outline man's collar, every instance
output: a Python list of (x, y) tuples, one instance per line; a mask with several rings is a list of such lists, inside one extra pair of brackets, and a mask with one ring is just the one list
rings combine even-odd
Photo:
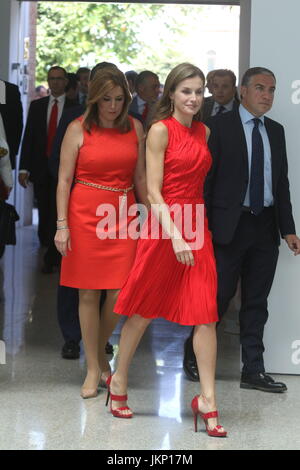
[[(255, 116), (251, 113), (241, 104), (240, 103), (239, 109), (239, 113), (243, 124), (245, 124), (249, 122), (255, 118), (257, 118), (257, 116)], [(264, 115), (263, 115), (258, 118), (262, 123), (264, 126)]]
[(61, 102), (65, 100), (66, 95), (65, 93), (59, 96), (60, 97), (55, 97), (51, 94), (49, 95), (50, 99), (50, 102), (54, 102), (52, 101), (57, 100), (59, 102)]
[(227, 103), (228, 104), (222, 105), (216, 101), (214, 101), (214, 107), (217, 111), (221, 105), (222, 106), (227, 110), (230, 111), (234, 108), (233, 107), (234, 98), (232, 98), (232, 100)]

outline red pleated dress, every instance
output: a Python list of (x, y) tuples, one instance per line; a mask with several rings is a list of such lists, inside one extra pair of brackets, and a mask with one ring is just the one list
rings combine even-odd
[(124, 192), (98, 188), (92, 185), (103, 186), (112, 189), (126, 189), (132, 187), (138, 152), (138, 140), (133, 123), (131, 118), (132, 129), (126, 133), (122, 133), (117, 129), (100, 128), (93, 126), (90, 134), (84, 129), (84, 140), (79, 152), (75, 172), (75, 179), (84, 183), (75, 183), (70, 195), (68, 211), (68, 222), (70, 229), (71, 248), (62, 259), (60, 285), (83, 289), (118, 289), (122, 287), (128, 275), (134, 261), (136, 250), (137, 240), (126, 236), (126, 229), (134, 217), (120, 217), (120, 211), (124, 212), (124, 208), (135, 207), (136, 202), (133, 190), (128, 190), (126, 197)]
[[(168, 144), (165, 154), (162, 194), (167, 205), (174, 208), (174, 214), (170, 211), (172, 217), (178, 227), (177, 213), (186, 214), (191, 214), (191, 226), (194, 232), (197, 230), (197, 238), (203, 242), (202, 246), (189, 244), (192, 249), (195, 262), (194, 266), (188, 266), (178, 262), (174, 252), (171, 240), (165, 237), (161, 225), (158, 235), (151, 222), (157, 218), (150, 212), (147, 219), (142, 228), (141, 236), (138, 245), (134, 264), (118, 298), (114, 311), (119, 314), (130, 316), (137, 314), (146, 318), (161, 318), (184, 325), (208, 324), (218, 321), (217, 305), (216, 301), (217, 291), (217, 281), (216, 268), (211, 236), (208, 226), (204, 208), (203, 187), (206, 176), (211, 164), (211, 156), (207, 146), (205, 126), (201, 123), (193, 121), (191, 128), (184, 126), (173, 117), (161, 121), (168, 129)], [(180, 230), (188, 244), (194, 240), (189, 231)], [(202, 223), (198, 224), (197, 219), (197, 211), (201, 206), (203, 211)], [(182, 223), (182, 227), (186, 227), (186, 223)]]

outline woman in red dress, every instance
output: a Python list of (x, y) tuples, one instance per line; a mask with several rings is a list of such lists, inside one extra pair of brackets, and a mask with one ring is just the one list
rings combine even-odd
[[(216, 340), (216, 323), (218, 319), (216, 299), (217, 285), (216, 269), (211, 236), (204, 211), (203, 186), (208, 171), (211, 165), (211, 158), (207, 145), (210, 130), (202, 123), (197, 121), (202, 103), (205, 79), (201, 70), (190, 64), (184, 63), (174, 68), (169, 74), (155, 118), (149, 131), (146, 144), (147, 182), (148, 196), (152, 209), (142, 230), (133, 267), (117, 301), (114, 311), (129, 317), (123, 326), (119, 348), (119, 358), (117, 370), (108, 380), (108, 395), (111, 399), (110, 409), (113, 415), (122, 418), (131, 418), (133, 413), (127, 405), (127, 385), (128, 369), (135, 350), (146, 328), (153, 318), (161, 317), (183, 325), (195, 325), (193, 344), (200, 376), (201, 393), (192, 400), (192, 408), (196, 431), (198, 414), (204, 420), (207, 432), (210, 436), (225, 437), (227, 432), (218, 424), (215, 392)], [(153, 231), (153, 221), (156, 217), (160, 225), (159, 233)], [(190, 225), (190, 231), (185, 229)]]
[[(105, 382), (110, 373), (110, 367), (105, 354), (105, 346), (120, 317), (112, 312), (119, 291), (127, 277), (134, 260), (137, 240), (120, 236), (120, 231), (126, 229), (131, 219), (123, 209), (135, 204), (134, 186), (138, 197), (144, 203), (146, 190), (145, 180), (144, 133), (140, 122), (128, 116), (128, 109), (131, 97), (124, 74), (115, 67), (107, 67), (97, 71), (89, 86), (87, 109), (84, 115), (71, 123), (67, 130), (62, 146), (57, 194), (57, 204), (58, 216), (55, 240), (57, 249), (63, 255), (60, 281), (62, 285), (79, 289), (79, 315), (87, 365), (87, 375), (81, 391), (81, 397), (86, 398), (97, 396), (97, 391), (100, 380)], [(106, 301), (99, 316), (99, 301), (102, 289), (107, 291)], [(106, 231), (106, 211), (112, 209), (111, 223)]]

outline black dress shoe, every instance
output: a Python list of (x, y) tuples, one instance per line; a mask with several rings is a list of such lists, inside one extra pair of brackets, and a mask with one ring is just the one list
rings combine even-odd
[(67, 341), (64, 345), (62, 349), (62, 357), (66, 359), (78, 359), (80, 355), (80, 348), (79, 344), (74, 341)]
[(284, 383), (280, 382), (275, 382), (273, 378), (268, 375), (264, 373), (259, 373), (255, 374), (247, 375), (242, 373), (240, 388), (247, 389), (254, 389), (267, 392), (276, 393), (282, 393), (287, 391), (287, 387)]
[(105, 350), (106, 354), (113, 354), (114, 350), (113, 352), (113, 345), (111, 345), (108, 341), (105, 347)]
[(196, 358), (193, 351), (192, 340), (191, 335), (185, 342), (184, 347), (184, 351), (183, 368), (186, 375), (188, 379), (192, 381), (197, 382), (199, 381), (199, 376), (198, 369), (196, 361)]

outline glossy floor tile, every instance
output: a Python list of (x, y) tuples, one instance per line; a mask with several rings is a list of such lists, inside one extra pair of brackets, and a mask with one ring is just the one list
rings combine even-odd
[[(198, 384), (187, 381), (181, 368), (183, 344), (191, 329), (159, 320), (154, 321), (147, 331), (133, 361), (130, 373), (129, 404), (136, 414), (132, 420), (120, 420), (111, 416), (105, 406), (105, 389), (96, 399), (82, 400), (79, 395), (81, 385), (85, 375), (84, 355), (79, 360), (71, 361), (61, 359), (60, 352), (63, 341), (56, 321), (56, 294), (58, 274), (42, 275), (40, 269), (42, 252), (39, 248), (34, 226), (18, 230), (18, 243), (16, 247), (7, 247), (6, 252), (0, 263), (0, 338), (6, 344), (6, 364), (0, 364), (0, 449), (58, 449), (155, 450), (300, 449), (300, 376), (276, 376), (288, 385), (288, 393), (279, 395), (239, 389), (239, 342), (235, 320), (227, 319), (218, 331), (219, 343), (217, 375), (217, 392), (221, 421), (228, 431), (228, 439), (216, 439), (206, 436), (202, 423), (198, 433), (194, 433), (190, 403), (192, 398), (198, 391)], [(117, 353), (120, 327), (111, 339)]]

